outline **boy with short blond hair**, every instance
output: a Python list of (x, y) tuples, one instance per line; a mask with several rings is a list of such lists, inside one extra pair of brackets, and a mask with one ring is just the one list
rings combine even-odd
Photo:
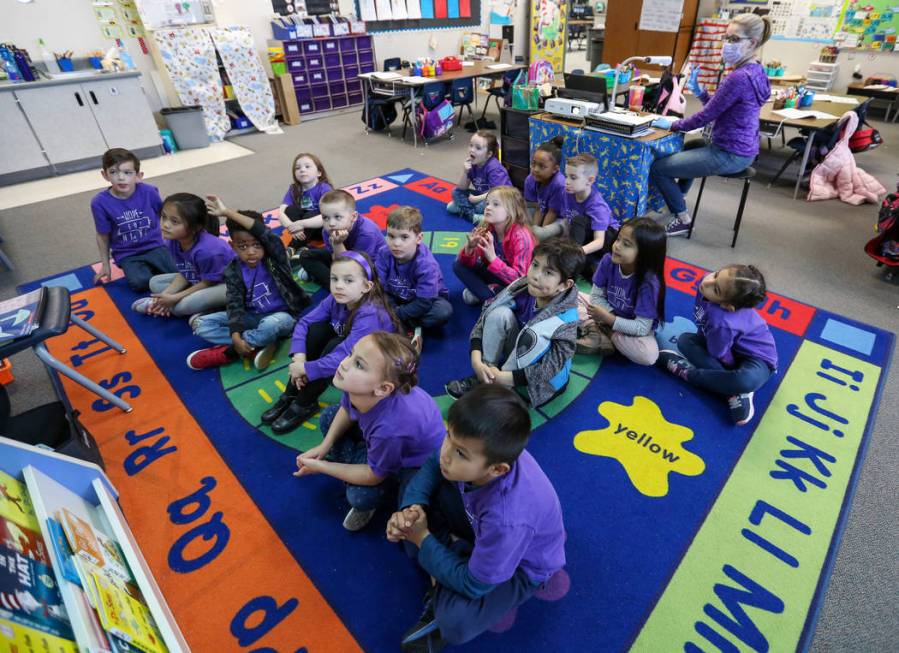
[(582, 247), (587, 260), (583, 274), (589, 277), (604, 254), (609, 252), (620, 227), (620, 222), (612, 213), (610, 208), (595, 185), (598, 169), (597, 159), (589, 154), (579, 154), (567, 159), (565, 172), (566, 206), (562, 215), (567, 226), (569, 238)]

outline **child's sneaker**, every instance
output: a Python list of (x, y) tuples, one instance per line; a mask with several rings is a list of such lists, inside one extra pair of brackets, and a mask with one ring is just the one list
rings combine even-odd
[(343, 527), (347, 530), (355, 532), (360, 530), (366, 526), (371, 520), (375, 512), (375, 509), (367, 510), (360, 510), (356, 508), (351, 508), (345, 517), (343, 523)]
[(153, 302), (154, 301), (152, 297), (144, 297), (138, 299), (133, 302), (131, 306), (132, 310), (138, 313), (146, 315), (149, 314), (149, 309)]
[(254, 357), (253, 363), (256, 370), (265, 370), (269, 365), (274, 357), (277, 347), (277, 343), (273, 343), (257, 351)]
[(671, 373), (687, 382), (687, 376), (692, 366), (687, 359), (677, 352), (669, 350), (660, 350), (656, 364), (666, 369)]
[(421, 354), (423, 349), (423, 341), (422, 330), (421, 326), (417, 326), (414, 330), (411, 339), (411, 343), (418, 353)]
[(476, 375), (473, 375), (465, 378), (451, 381), (445, 384), (445, 391), (453, 397), (457, 399), (461, 397), (480, 383)]
[(691, 221), (685, 221), (679, 217), (675, 217), (666, 225), (665, 230), (668, 237), (687, 236), (690, 230)]
[(227, 354), (228, 345), (221, 345), (195, 351), (188, 355), (186, 362), (188, 367), (195, 370), (200, 370), (219, 367), (228, 363), (232, 360)]
[(482, 303), (480, 299), (472, 292), (469, 289), (465, 288), (462, 293), (462, 297), (463, 301), (466, 305), (472, 306), (476, 306)]
[(446, 205), (447, 212), (453, 215), (458, 215), (461, 213), (461, 209), (460, 209), (453, 200)]
[(441, 634), (435, 617), (433, 601), (433, 588), (425, 597), (425, 607), (417, 622), (405, 632), (401, 641), (401, 652), (406, 653), (416, 652), (428, 653), (442, 650), (447, 645)]
[(188, 324), (193, 332), (196, 333), (196, 329), (197, 321), (202, 317), (203, 313), (196, 313), (192, 315), (188, 320)]
[(754, 393), (747, 393), (745, 394), (735, 395), (728, 397), (728, 404), (730, 411), (731, 417), (736, 425), (742, 426), (748, 423), (754, 415), (754, 410), (753, 399)]
[(297, 279), (301, 282), (308, 282), (310, 279), (308, 272), (304, 268), (300, 268), (297, 273)]

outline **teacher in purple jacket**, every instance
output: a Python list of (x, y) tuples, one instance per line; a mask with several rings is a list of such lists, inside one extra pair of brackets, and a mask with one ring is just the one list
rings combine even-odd
[(685, 196), (696, 177), (736, 173), (751, 165), (759, 151), (759, 112), (770, 95), (770, 87), (764, 68), (755, 58), (756, 52), (771, 36), (771, 25), (768, 19), (754, 14), (741, 14), (733, 19), (727, 27), (721, 54), (725, 63), (734, 67), (713, 96), (697, 84), (698, 66), (694, 70), (686, 87), (703, 102), (703, 109), (688, 118), (672, 121), (663, 117), (654, 121), (653, 126), (677, 132), (688, 132), (714, 122), (710, 145), (689, 149), (655, 161), (651, 169), (651, 178), (662, 194), (668, 208), (673, 216), (665, 228), (668, 236), (687, 235), (692, 218), (686, 207)]

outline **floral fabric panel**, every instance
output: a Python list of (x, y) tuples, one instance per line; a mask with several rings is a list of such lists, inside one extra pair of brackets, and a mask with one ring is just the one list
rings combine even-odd
[(258, 130), (269, 133), (282, 133), (275, 116), (274, 100), (266, 71), (264, 70), (254, 47), (252, 35), (247, 27), (234, 26), (223, 28), (209, 28), (208, 30), (220, 55), (241, 110)]
[(560, 134), (565, 140), (562, 149), (565, 160), (579, 153), (589, 153), (597, 159), (599, 168), (596, 185), (616, 217), (623, 221), (643, 215), (652, 210), (662, 210), (665, 205), (661, 194), (649, 179), (650, 168), (655, 159), (665, 157), (680, 151), (683, 146), (683, 135), (672, 134), (656, 140), (646, 141), (586, 130), (533, 116), (529, 120), (529, 137), (531, 158), (539, 145)]
[(211, 142), (220, 142), (230, 127), (230, 122), (226, 113), (221, 78), (219, 74), (215, 50), (212, 40), (204, 28), (185, 28), (159, 31), (153, 33), (162, 58), (180, 100), (184, 106), (202, 106), (208, 135)]

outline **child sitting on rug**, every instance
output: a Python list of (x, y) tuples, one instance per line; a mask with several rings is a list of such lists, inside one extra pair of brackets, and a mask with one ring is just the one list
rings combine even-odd
[(579, 326), (578, 353), (597, 353), (605, 357), (618, 351), (630, 360), (641, 365), (653, 365), (658, 357), (658, 346), (654, 334), (659, 323), (664, 320), (665, 288), (664, 264), (666, 256), (666, 236), (664, 228), (647, 217), (625, 222), (612, 246), (612, 251), (603, 257), (593, 277), (593, 285), (587, 312), (589, 316)]
[(470, 139), (468, 157), (463, 164), (464, 171), (458, 185), (452, 192), (453, 200), (446, 206), (448, 213), (460, 215), (467, 220), (478, 223), (482, 219), (487, 192), (493, 187), (502, 186), (513, 186), (508, 173), (498, 158), (499, 146), (495, 133), (488, 130), (479, 130)]
[(94, 276), (94, 283), (111, 279), (110, 254), (123, 272), (127, 282), (134, 292), (146, 292), (151, 277), (156, 274), (172, 273), (176, 270), (169, 251), (164, 245), (160, 228), (159, 215), (163, 203), (157, 187), (142, 181), (139, 158), (129, 150), (114, 147), (103, 154), (101, 175), (111, 186), (93, 197), (91, 205), (100, 257), (100, 268)]
[[(340, 402), (324, 409), (320, 417), (320, 428), (324, 436), (323, 443), (296, 457), (297, 476), (322, 473), (344, 481), (350, 509), (343, 521), (344, 528), (356, 532), (368, 524), (378, 506), (394, 492), (398, 480), (401, 494), (409, 480), (425, 460), (441, 446), (445, 433), (442, 415), (434, 399), (417, 385), (418, 355), (406, 337), (377, 330), (359, 340), (337, 368), (333, 380), (334, 386), (343, 392)], [(396, 506), (396, 498), (390, 500)]]
[(207, 207), (211, 215), (225, 218), (233, 249), (238, 256), (225, 268), (226, 310), (202, 315), (192, 322), (194, 334), (217, 345), (193, 352), (186, 358), (188, 367), (198, 370), (221, 366), (239, 358), (252, 358), (256, 370), (266, 369), (273, 358), (279, 340), (291, 334), (299, 314), (311, 301), (293, 278), (286, 251), (281, 239), (265, 227), (262, 214), (250, 211), (238, 212), (227, 208), (217, 196), (207, 196)]
[(452, 306), (448, 300), (448, 291), (445, 287), (441, 269), (429, 248), (422, 241), (422, 215), (419, 209), (409, 206), (402, 206), (390, 212), (387, 222), (387, 247), (381, 250), (376, 261), (376, 268), (387, 298), (397, 317), (407, 328), (414, 330), (413, 344), (421, 350), (421, 327), (439, 327), (446, 323), (452, 315)]
[(385, 298), (371, 261), (364, 252), (346, 251), (337, 255), (330, 269), (330, 294), (317, 306), (298, 321), (294, 330), (291, 349), (292, 362), (289, 367), (289, 379), (286, 388), (275, 404), (261, 415), (261, 423), (271, 425), (272, 431), (278, 435), (290, 432), (319, 411), (318, 399), (334, 375), (338, 365), (362, 337), (375, 331), (398, 331), (398, 324)]
[(535, 459), (525, 449), (531, 429), (529, 412), (517, 394), (497, 385), (480, 385), (449, 407), (446, 436), (439, 452), (429, 457), (408, 484), (401, 500), (402, 510), (393, 514), (387, 525), (387, 540), (408, 542), (417, 547), (417, 562), (432, 577), (434, 585), (425, 596), (425, 610), (417, 623), (403, 636), (402, 651), (438, 652), (448, 644), (457, 645), (470, 641), (524, 602), (565, 565), (565, 531), (560, 503), (555, 489)]
[(564, 239), (552, 238), (538, 245), (526, 276), (513, 282), (485, 307), (471, 334), (470, 355), (474, 376), (446, 383), (446, 391), (457, 399), (479, 383), (492, 383), (526, 388), (531, 404), (538, 408), (563, 392), (567, 386), (577, 333), (577, 291), (575, 280), (584, 261), (582, 248)]
[(563, 215), (564, 220), (559, 220), (555, 223), (563, 226), (559, 231), (566, 230), (569, 238), (577, 244), (583, 246), (587, 261), (583, 272), (587, 278), (591, 278), (596, 266), (605, 254), (609, 253), (620, 227), (620, 221), (613, 216), (610, 208), (595, 185), (598, 169), (597, 159), (588, 154), (579, 154), (567, 160), (565, 176), (566, 192), (566, 205)]
[(177, 272), (153, 276), (148, 283), (152, 296), (136, 300), (131, 306), (134, 311), (155, 316), (193, 316), (223, 308), (226, 303), (226, 287), (222, 282), (225, 268), (235, 257), (234, 252), (225, 241), (219, 238), (219, 219), (208, 213), (205, 202), (201, 197), (187, 193), (178, 193), (165, 198), (161, 212), (161, 229)]
[(279, 210), (279, 222), (293, 237), (292, 246), (299, 247), (311, 240), (321, 240), (323, 223), (320, 213), (320, 201), (323, 195), (333, 189), (328, 176), (319, 158), (312, 153), (300, 153), (295, 157), (291, 169), (291, 174), (293, 181), (285, 194)]
[(323, 226), (324, 249), (302, 249), (299, 253), (300, 265), (306, 273), (307, 277), (322, 287), (327, 287), (329, 283), (329, 269), (333, 258), (345, 251), (364, 252), (372, 261), (376, 260), (379, 252), (386, 246), (383, 235), (377, 225), (366, 217), (357, 215), (355, 200), (351, 194), (343, 190), (332, 190), (321, 197), (320, 204)]
[(468, 235), (466, 244), (460, 252), (453, 265), (453, 270), (465, 287), (462, 296), (464, 302), (469, 305), (478, 305), (494, 296), (495, 290), (491, 286), (501, 288), (526, 274), (532, 258), (535, 240), (527, 225), (527, 213), (521, 193), (513, 186), (502, 186), (489, 190), (486, 202), (483, 222)]
[(714, 393), (727, 396), (731, 417), (737, 425), (746, 425), (754, 416), (753, 395), (776, 371), (778, 360), (774, 339), (766, 323), (754, 308), (766, 300), (766, 286), (764, 277), (756, 267), (751, 265), (729, 265), (705, 276), (699, 284), (693, 316), (700, 332), (680, 334), (677, 344), (680, 354), (667, 350), (660, 351), (659, 364), (690, 384)]
[(553, 235), (559, 228), (553, 224), (563, 215), (565, 207), (565, 178), (560, 171), (562, 156), (561, 148), (563, 143), (563, 136), (557, 137), (538, 146), (532, 158), (531, 171), (524, 182), (524, 199), (528, 202), (537, 202), (531, 221), (531, 228), (539, 241)]

